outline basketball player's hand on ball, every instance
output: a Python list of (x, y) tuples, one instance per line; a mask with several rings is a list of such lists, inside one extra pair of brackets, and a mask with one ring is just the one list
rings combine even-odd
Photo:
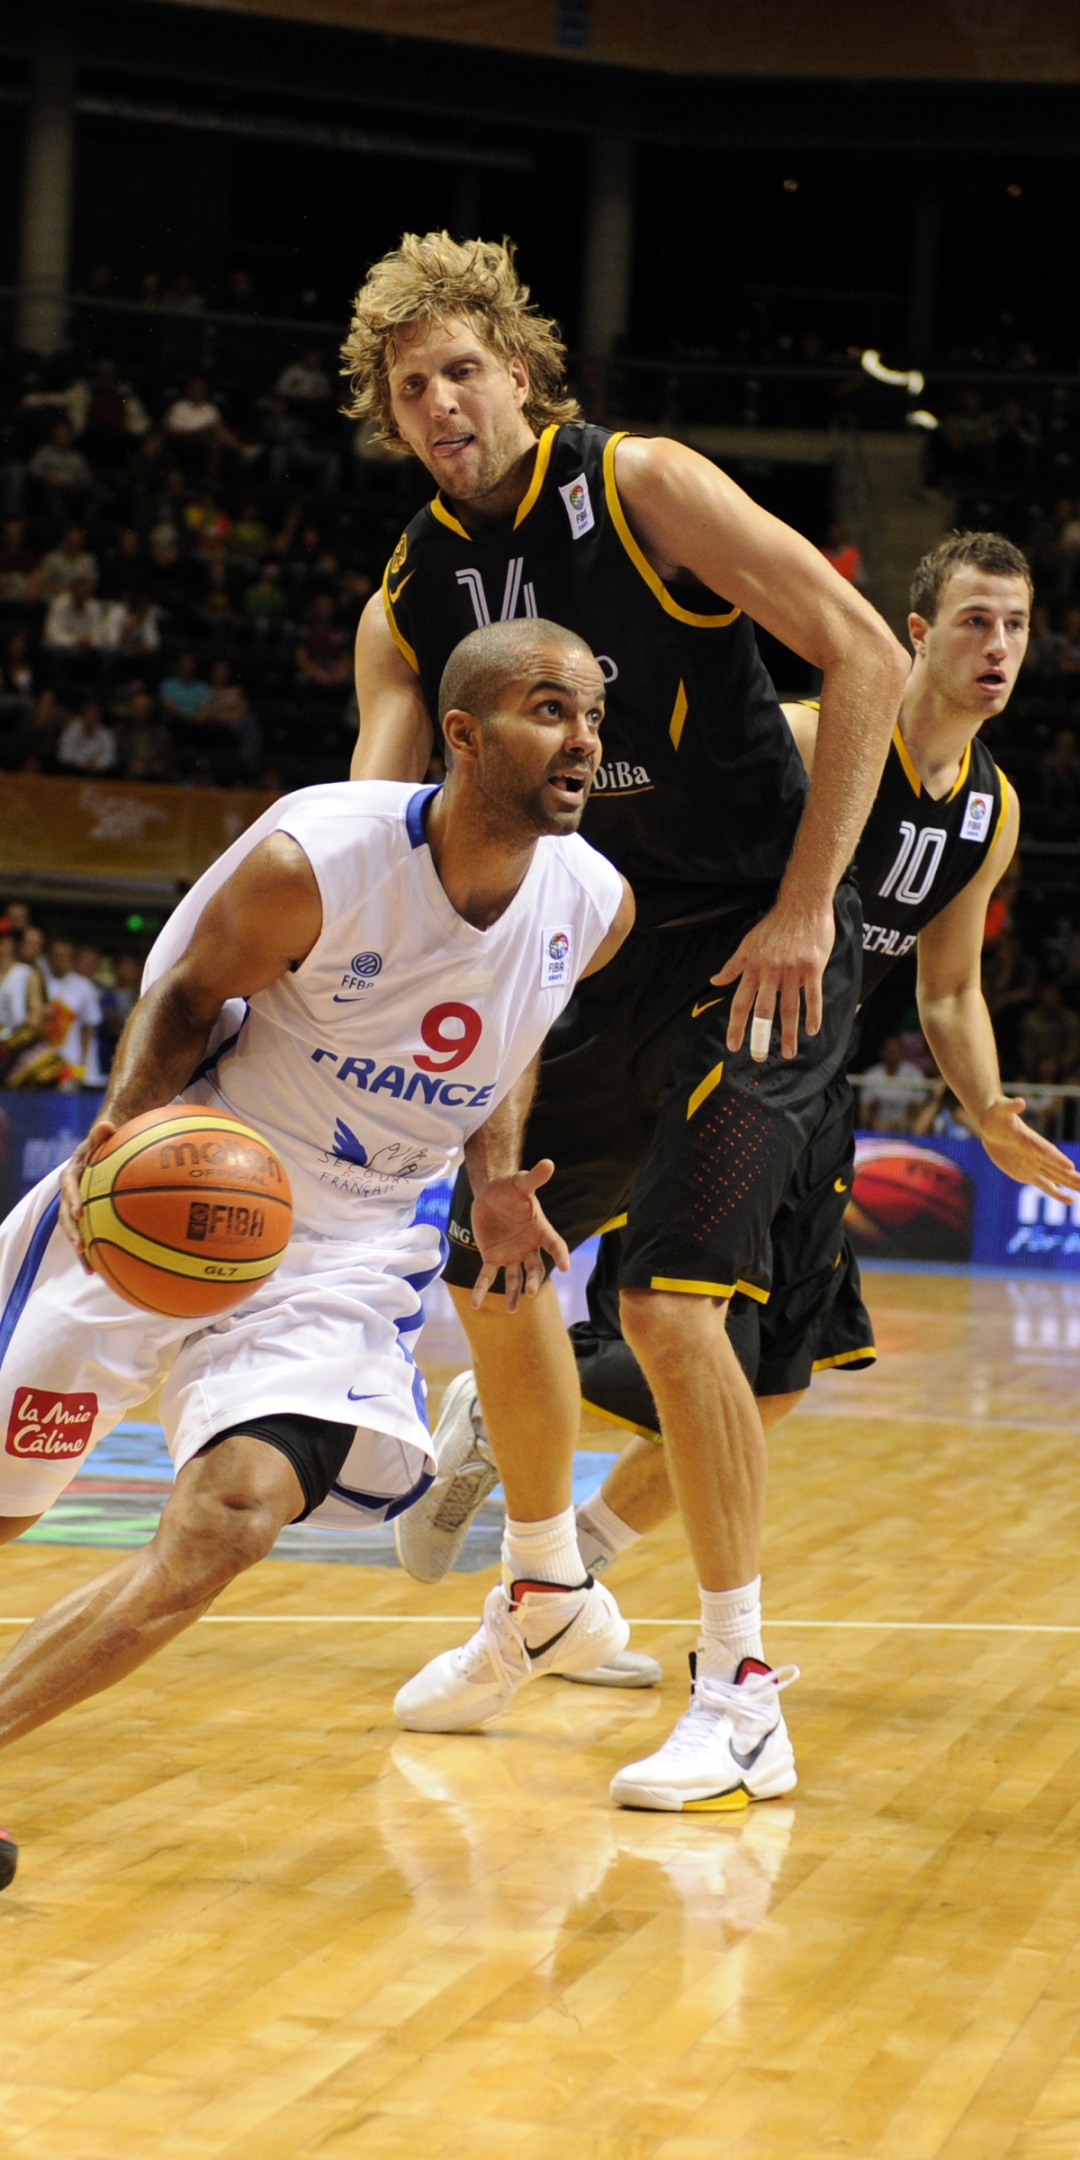
[(999, 1097), (984, 1114), (978, 1129), (983, 1145), (991, 1159), (1004, 1173), (1022, 1184), (1033, 1185), (1051, 1197), (1067, 1201), (1080, 1190), (1080, 1172), (1065, 1153), (1023, 1121), (1024, 1099)]
[(86, 1273), (92, 1272), (86, 1259), (80, 1223), (82, 1204), (80, 1188), (83, 1172), (95, 1152), (118, 1129), (108, 1118), (99, 1118), (63, 1168), (60, 1189), (61, 1202), (59, 1222), (63, 1232), (73, 1246)]
[(735, 1052), (741, 1048), (747, 1023), (753, 1013), (750, 1040), (751, 1056), (759, 1063), (768, 1058), (773, 1018), (779, 1001), (782, 1057), (793, 1058), (797, 1053), (802, 1003), (805, 998), (805, 1025), (808, 1036), (819, 1033), (822, 1017), (822, 978), (834, 943), (835, 927), (832, 901), (817, 909), (782, 899), (752, 928), (712, 982), (719, 987), (739, 982), (731, 1004), (726, 1040), (728, 1051)]
[(553, 1176), (554, 1163), (544, 1158), (532, 1168), (494, 1179), (472, 1203), (472, 1231), (484, 1263), (469, 1302), (476, 1309), (482, 1304), (500, 1269), (505, 1270), (505, 1309), (510, 1314), (517, 1309), (521, 1295), (536, 1296), (546, 1277), (541, 1253), (546, 1251), (563, 1273), (569, 1269), (569, 1252), (565, 1242), (550, 1224), (536, 1198), (536, 1190)]

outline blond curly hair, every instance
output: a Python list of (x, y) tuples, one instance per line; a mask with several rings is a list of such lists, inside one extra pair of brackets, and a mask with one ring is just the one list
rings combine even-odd
[(344, 410), (358, 418), (374, 420), (375, 439), (388, 447), (405, 449), (392, 416), (388, 377), (398, 333), (415, 326), (463, 318), (473, 325), (487, 347), (503, 361), (521, 358), (528, 369), (529, 391), (523, 410), (526, 419), (538, 435), (549, 424), (582, 419), (581, 408), (565, 387), (566, 353), (554, 321), (539, 314), (515, 269), (515, 246), (506, 238), (500, 243), (476, 239), (459, 243), (441, 231), (403, 235), (400, 245), (373, 265), (355, 297), (350, 331), (341, 348), (342, 372), (351, 387)]

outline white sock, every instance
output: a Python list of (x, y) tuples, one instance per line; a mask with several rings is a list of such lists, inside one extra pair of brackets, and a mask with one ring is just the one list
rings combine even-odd
[(555, 1517), (521, 1523), (507, 1517), (502, 1542), (502, 1561), (504, 1584), (508, 1589), (513, 1582), (529, 1581), (572, 1588), (583, 1587), (586, 1571), (583, 1567), (577, 1541), (574, 1508), (570, 1506)]
[(702, 1669), (717, 1679), (731, 1680), (742, 1659), (749, 1657), (765, 1662), (761, 1634), (761, 1576), (744, 1586), (720, 1593), (700, 1589), (702, 1628), (699, 1653)]
[(629, 1549), (642, 1536), (618, 1516), (603, 1499), (602, 1490), (598, 1488), (576, 1511), (577, 1541), (584, 1567), (589, 1573), (598, 1574), (621, 1553)]

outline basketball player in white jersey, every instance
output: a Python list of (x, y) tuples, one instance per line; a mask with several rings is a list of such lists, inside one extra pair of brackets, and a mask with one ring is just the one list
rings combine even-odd
[[(441, 686), (449, 770), (442, 790), (397, 783), (320, 786), (278, 801), (186, 896), (149, 959), (148, 986), (121, 1039), (102, 1116), (68, 1165), (27, 1196), (0, 1233), (0, 1543), (16, 1538), (59, 1496), (96, 1440), (161, 1383), (161, 1414), (178, 1478), (153, 1542), (44, 1613), (0, 1667), (0, 1745), (128, 1674), (198, 1617), (236, 1574), (267, 1554), (283, 1525), (303, 1518), (387, 1520), (427, 1488), (434, 1468), (413, 1345), (424, 1315), (420, 1294), (440, 1270), (446, 1247), (437, 1228), (416, 1220), (419, 1195), (463, 1154), (477, 1182), (473, 1229), (485, 1263), (478, 1303), (500, 1267), (508, 1268), (512, 1303), (542, 1283), (541, 1247), (565, 1267), (568, 1253), (535, 1199), (553, 1164), (515, 1170), (536, 1052), (580, 976), (603, 965), (626, 938), (634, 908), (625, 880), (575, 832), (598, 761), (604, 678), (585, 643), (548, 623), (522, 621), (475, 632), (451, 654)], [(138, 1312), (84, 1265), (78, 1227), (80, 1173), (93, 1149), (121, 1123), (180, 1097), (250, 1118), (284, 1158), (294, 1194), (293, 1236), (278, 1272), (234, 1310), (205, 1325)], [(538, 1670), (591, 1663), (624, 1647), (628, 1631), (607, 1591), (584, 1580), (575, 1591), (510, 1581), (489, 1595), (490, 1619)], [(0, 1835), (0, 1886), (14, 1873), (15, 1847)]]

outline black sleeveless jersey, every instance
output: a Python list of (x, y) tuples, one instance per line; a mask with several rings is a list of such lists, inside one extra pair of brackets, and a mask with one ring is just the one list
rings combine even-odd
[(1007, 782), (977, 737), (966, 750), (956, 782), (947, 796), (936, 801), (925, 792), (897, 725), (873, 808), (858, 845), (855, 872), (864, 915), (862, 1000), (871, 994), (893, 964), (912, 949), (921, 928), (934, 919), (980, 870), (1001, 829), (1007, 806)]
[(616, 434), (595, 425), (549, 427), (540, 439), (533, 478), (512, 525), (470, 535), (438, 496), (411, 521), (383, 579), (386, 614), (395, 641), (419, 676), (434, 723), (441, 673), (460, 638), (491, 620), (539, 616), (576, 630), (594, 651), (608, 684), (601, 762), (580, 830), (629, 878), (643, 928), (710, 913), (761, 914), (770, 906), (789, 857), (804, 800), (807, 778), (758, 651), (750, 619), (689, 577), (667, 585), (655, 572), (630, 531), (615, 482)]

